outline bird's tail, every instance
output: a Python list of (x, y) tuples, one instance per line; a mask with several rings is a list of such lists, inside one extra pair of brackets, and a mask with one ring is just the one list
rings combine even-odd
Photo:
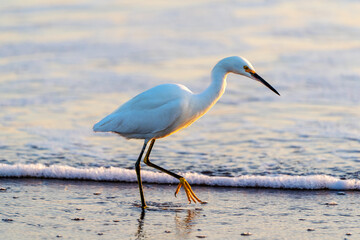
[(115, 116), (112, 114), (109, 115), (97, 123), (93, 126), (93, 131), (98, 132), (108, 132), (117, 131), (122, 121), (116, 116)]

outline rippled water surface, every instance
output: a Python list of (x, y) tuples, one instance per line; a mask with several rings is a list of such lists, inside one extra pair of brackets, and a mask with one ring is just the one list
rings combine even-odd
[[(2, 205), (6, 207), (6, 211), (0, 211), (0, 231), (3, 239), (144, 239), (248, 239), (290, 239), (326, 239), (357, 239), (360, 234), (359, 223), (359, 191), (346, 193), (346, 195), (340, 195), (330, 191), (290, 191), (274, 189), (255, 189), (200, 187), (196, 187), (197, 192), (210, 202), (205, 205), (189, 205), (185, 200), (186, 196), (175, 198), (169, 193), (175, 191), (174, 186), (145, 185), (148, 195), (152, 199), (148, 201), (149, 207), (147, 211), (141, 211), (134, 202), (133, 194), (138, 193), (137, 184), (108, 183), (33, 179), (12, 179), (3, 181), (9, 188), (5, 191), (0, 192)], [(252, 233), (250, 237), (240, 235), (248, 232)]]
[(213, 109), (191, 127), (156, 142), (152, 156), (154, 162), (166, 168), (179, 172), (193, 172), (213, 176), (270, 175), (276, 174), (297, 175), (323, 174), (350, 179), (360, 179), (360, 16), (360, 4), (355, 1), (318, 1), (308, 4), (301, 1), (188, 1), (174, 2), (150, 1), (54, 1), (5, 1), (0, 7), (0, 123), (0, 162), (7, 164), (26, 164), (65, 165), (73, 167), (92, 167), (107, 166), (133, 168), (143, 141), (125, 139), (112, 134), (96, 134), (92, 132), (92, 125), (136, 94), (160, 83), (183, 83), (195, 92), (202, 91), (209, 83), (210, 71), (217, 61), (226, 56), (241, 55), (250, 60), (259, 73), (281, 93), (280, 98), (261, 85), (244, 77), (229, 75), (227, 91)]

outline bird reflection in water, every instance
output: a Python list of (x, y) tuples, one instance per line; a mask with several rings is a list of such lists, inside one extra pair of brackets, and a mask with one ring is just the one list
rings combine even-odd
[(195, 226), (196, 221), (195, 221), (200, 214), (201, 209), (196, 208), (194, 209), (190, 209), (186, 210), (187, 213), (185, 217), (181, 217), (181, 213), (177, 212), (176, 211), (175, 217), (176, 231), (177, 235), (183, 238), (184, 237), (188, 235), (193, 231), (193, 227)]
[(145, 211), (143, 209), (143, 212), (142, 210), (139, 218), (138, 221), (138, 226), (136, 235), (136, 239), (144, 239), (145, 237), (145, 233), (143, 228), (145, 215)]
[[(201, 208), (197, 208), (193, 209), (161, 209), (162, 211), (165, 210), (169, 210), (166, 212), (170, 212), (175, 213), (174, 219), (175, 221), (175, 232), (178, 237), (182, 238), (187, 236), (193, 232), (196, 222), (195, 220), (199, 217), (202, 210)], [(147, 235), (144, 229), (145, 223), (145, 211), (141, 211), (140, 218), (139, 216), (138, 222), (138, 226), (137, 231), (135, 235), (137, 240), (144, 239), (145, 239), (152, 236)], [(173, 231), (164, 230), (166, 231), (164, 232), (170, 233)], [(182, 213), (186, 213), (185, 217)]]

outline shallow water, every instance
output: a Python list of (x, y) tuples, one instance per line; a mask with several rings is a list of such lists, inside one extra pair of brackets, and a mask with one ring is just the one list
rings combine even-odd
[(179, 194), (178, 198), (174, 198), (173, 193), (175, 186), (145, 184), (145, 194), (148, 199), (149, 208), (143, 213), (137, 205), (140, 201), (134, 202), (134, 196), (139, 194), (137, 184), (109, 183), (82, 181), (72, 181), (29, 179), (0, 179), (2, 185), (7, 187), (6, 191), (0, 191), (3, 209), (0, 213), (0, 231), (3, 239), (17, 239), (21, 235), (21, 239), (53, 239), (57, 237), (61, 239), (194, 239), (202, 238), (209, 239), (243, 239), (242, 233), (251, 232), (250, 239), (290, 239), (326, 239), (355, 239), (360, 235), (359, 222), (359, 192), (348, 191), (344, 196), (335, 191), (300, 191), (269, 189), (255, 189), (200, 187), (193, 188), (197, 194), (209, 202), (204, 205), (187, 204), (183, 191)]
[(156, 142), (152, 156), (154, 162), (170, 170), (183, 173), (192, 172), (209, 176), (276, 175), (298, 176), (325, 175), (348, 179), (359, 179), (360, 170), (360, 61), (359, 57), (360, 46), (359, 3), (354, 1), (318, 1), (310, 5), (299, 1), (241, 1), (227, 1), (166, 3), (160, 2), (86, 2), (40, 1), (32, 2), (8, 1), (0, 6), (1, 23), (0, 54), (0, 136), (1, 164), (42, 164), (47, 166), (62, 165), (78, 168), (114, 167), (132, 169), (142, 145), (141, 141), (128, 141), (112, 134), (94, 134), (91, 129), (94, 123), (136, 94), (158, 84), (170, 82), (185, 84), (195, 92), (202, 91), (209, 82), (209, 72), (218, 59), (231, 55), (242, 55), (251, 61), (259, 73), (282, 94), (280, 98), (261, 85), (238, 76), (229, 76), (227, 92), (208, 114), (188, 128)]

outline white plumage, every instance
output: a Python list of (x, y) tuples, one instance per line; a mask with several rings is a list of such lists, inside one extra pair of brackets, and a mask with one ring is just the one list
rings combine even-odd
[(159, 138), (167, 136), (174, 130), (187, 123), (194, 114), (195, 109), (191, 108), (191, 101), (193, 94), (189, 89), (182, 85), (176, 84), (164, 84), (152, 88), (136, 96), (127, 102), (112, 113), (103, 119), (94, 126), (94, 131), (107, 132), (115, 132), (127, 138), (140, 138), (144, 139)]
[(109, 115), (94, 125), (93, 130), (99, 132), (115, 132), (127, 138), (145, 139), (144, 145), (135, 166), (137, 174), (142, 205), (144, 209), (146, 206), (145, 199), (143, 194), (140, 171), (140, 161), (148, 143), (151, 139), (150, 145), (144, 159), (145, 163), (176, 178), (178, 178), (180, 182), (175, 194), (177, 194), (181, 186), (183, 186), (189, 201), (201, 202), (192, 191), (190, 186), (183, 177), (162, 168), (150, 162), (149, 157), (151, 150), (156, 139), (165, 137), (179, 130), (188, 126), (207, 112), (217, 101), (225, 91), (227, 74), (232, 73), (239, 74), (253, 79), (262, 83), (279, 95), (277, 91), (256, 73), (251, 63), (241, 57), (228, 57), (218, 62), (213, 69), (211, 75), (212, 81), (209, 87), (201, 93), (195, 94), (186, 87), (179, 84), (163, 84), (152, 88), (136, 96), (121, 106)]

